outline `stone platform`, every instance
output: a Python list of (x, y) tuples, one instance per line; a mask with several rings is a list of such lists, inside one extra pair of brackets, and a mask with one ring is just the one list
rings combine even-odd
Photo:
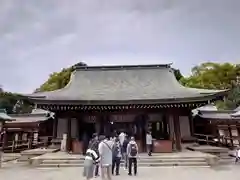
[(234, 158), (231, 156), (236, 153), (234, 152), (236, 151), (232, 151), (227, 148), (222, 147), (218, 147), (209, 145), (202, 145), (194, 146), (196, 145), (191, 145), (187, 147), (187, 149), (197, 152), (201, 152), (211, 154), (216, 156), (219, 157), (219, 164), (225, 165), (223, 164), (229, 164), (234, 162)]
[(27, 162), (31, 163), (31, 158), (35, 157), (40, 156), (47, 153), (48, 154), (54, 153), (58, 151), (60, 149), (52, 149), (42, 148), (38, 148), (36, 149), (32, 149), (23, 151), (20, 153), (21, 155), (19, 159), (17, 160), (20, 162)]
[(228, 153), (229, 151), (229, 149), (228, 148), (220, 147), (213, 146), (207, 145), (201, 145), (197, 146), (191, 145), (193, 146), (188, 146), (187, 148), (193, 151), (198, 151), (206, 153), (216, 154), (221, 153)]
[[(204, 167), (208, 167), (217, 164), (218, 159), (216, 156), (204, 153), (191, 151), (183, 151), (185, 152), (173, 153), (163, 153), (153, 154), (153, 156), (149, 156), (146, 154), (139, 154), (138, 164), (140, 167), (159, 166), (183, 166), (200, 167), (198, 166)], [(75, 155), (65, 153), (63, 152), (58, 152), (56, 153), (47, 153), (43, 155), (36, 157), (31, 158), (32, 165), (36, 167), (82, 167), (84, 161), (84, 157), (85, 156), (73, 154)]]

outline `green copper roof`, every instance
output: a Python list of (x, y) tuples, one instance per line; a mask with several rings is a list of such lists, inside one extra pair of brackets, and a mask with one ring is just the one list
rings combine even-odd
[(172, 102), (176, 101), (180, 102), (197, 101), (201, 101), (201, 98), (205, 98), (212, 99), (212, 97), (226, 91), (221, 91), (200, 89), (188, 88), (183, 86), (177, 81), (169, 64), (167, 65), (154, 65), (126, 66), (82, 67), (78, 68), (73, 72), (69, 83), (65, 88), (50, 92), (32, 94), (30, 97), (40, 99), (46, 101), (71, 101), (94, 102), (102, 103), (111, 102), (117, 103), (126, 102), (133, 103), (139, 101), (157, 101), (161, 102), (167, 101)]

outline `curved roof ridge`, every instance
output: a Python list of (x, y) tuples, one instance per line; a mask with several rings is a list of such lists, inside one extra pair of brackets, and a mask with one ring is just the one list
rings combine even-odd
[(169, 64), (148, 64), (132, 65), (111, 65), (95, 66), (77, 66), (79, 65), (74, 66), (74, 69), (77, 70), (123, 70), (132, 69), (130, 70), (134, 69), (135, 70), (140, 69), (144, 69), (151, 68), (149, 69), (164, 68), (171, 68), (172, 63), (167, 63)]

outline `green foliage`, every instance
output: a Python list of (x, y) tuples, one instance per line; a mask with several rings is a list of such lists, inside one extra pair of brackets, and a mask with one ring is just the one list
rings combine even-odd
[(240, 76), (240, 67), (237, 65), (232, 64), (228, 63), (221, 64), (217, 63), (213, 63), (207, 62), (209, 63), (204, 63), (199, 66), (192, 68), (192, 74), (190, 77), (184, 78), (181, 79), (181, 83), (186, 86), (191, 87), (197, 88), (216, 89), (231, 89), (233, 85), (233, 83), (237, 81), (236, 80), (237, 76)]
[(178, 81), (183, 78), (183, 75), (181, 73), (179, 69), (172, 69), (174, 70), (174, 74), (176, 78)]
[(68, 68), (61, 69), (63, 70), (59, 72), (55, 72), (51, 74), (46, 82), (39, 87), (41, 88), (36, 89), (35, 93), (36, 92), (53, 91), (65, 87), (68, 83), (70, 79), (71, 74), (74, 69), (75, 66), (86, 66), (86, 64), (82, 62), (76, 64), (75, 65)]
[(216, 104), (219, 109), (233, 109), (240, 105), (240, 90), (237, 77), (240, 77), (240, 65), (236, 65), (228, 63), (218, 64), (220, 63), (213, 63), (207, 62), (193, 68), (192, 69), (192, 75), (188, 77), (183, 77), (179, 80), (185, 86), (196, 88), (215, 89), (230, 89), (228, 96), (223, 100), (225, 101), (217, 101)]
[[(17, 113), (26, 113), (31, 112), (32, 108), (31, 104), (29, 103), (27, 99), (24, 98), (20, 95), (8, 92), (6, 92), (2, 91), (1, 93), (0, 91), (0, 109), (6, 109), (6, 110), (8, 114)], [(23, 102), (23, 103), (17, 112), (13, 112), (14, 107), (18, 100), (22, 100)]]

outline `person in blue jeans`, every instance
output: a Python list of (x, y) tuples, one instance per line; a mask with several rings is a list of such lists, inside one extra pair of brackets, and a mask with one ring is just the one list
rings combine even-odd
[(119, 175), (120, 166), (122, 154), (121, 153), (121, 146), (118, 136), (115, 140), (114, 144), (113, 145), (112, 154), (113, 156), (112, 161), (113, 159), (112, 166), (112, 174), (114, 174), (114, 169), (117, 176), (118, 175)]
[(128, 167), (128, 160), (127, 151), (127, 147), (129, 142), (129, 138), (126, 134), (124, 141), (123, 140), (122, 150), (122, 154), (124, 162), (124, 169), (127, 169)]
[(127, 149), (127, 153), (129, 162), (128, 167), (128, 175), (131, 176), (132, 174), (132, 164), (134, 167), (134, 174), (136, 177), (137, 173), (137, 166), (138, 150), (138, 146), (136, 142), (134, 137), (131, 137), (131, 139), (129, 143), (128, 144)]

